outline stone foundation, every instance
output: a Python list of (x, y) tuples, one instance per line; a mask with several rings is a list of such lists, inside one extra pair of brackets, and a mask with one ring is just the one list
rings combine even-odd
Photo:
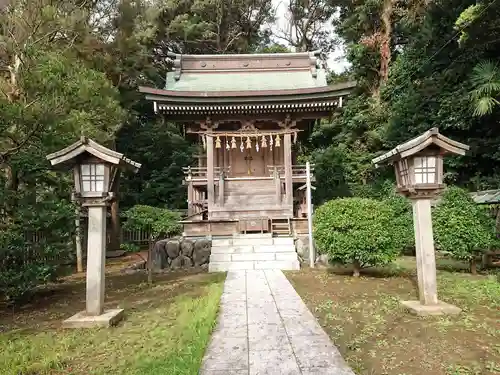
[(203, 239), (194, 239), (184, 238), (176, 238), (161, 240), (156, 242), (152, 250), (152, 269), (156, 271), (167, 269), (176, 269), (205, 266), (209, 263), (211, 251), (211, 240)]

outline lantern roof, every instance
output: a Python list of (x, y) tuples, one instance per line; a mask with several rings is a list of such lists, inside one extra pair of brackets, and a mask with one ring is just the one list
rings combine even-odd
[(75, 163), (78, 156), (84, 153), (88, 153), (106, 162), (126, 168), (130, 169), (136, 172), (140, 169), (141, 164), (131, 160), (123, 155), (123, 154), (105, 147), (94, 141), (84, 136), (82, 136), (79, 141), (59, 151), (47, 155), (47, 158), (50, 162), (52, 166)]
[(451, 153), (452, 154), (464, 155), (467, 150), (469, 150), (469, 146), (451, 139), (439, 133), (439, 129), (434, 127), (419, 136), (397, 146), (388, 152), (373, 159), (372, 162), (377, 167), (382, 164), (390, 164), (396, 161), (413, 155), (432, 145), (438, 146), (441, 150), (441, 154)]

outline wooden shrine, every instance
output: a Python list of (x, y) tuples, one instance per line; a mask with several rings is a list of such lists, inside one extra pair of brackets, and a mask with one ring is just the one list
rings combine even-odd
[(298, 164), (296, 146), (299, 140), (307, 138), (317, 120), (330, 117), (356, 85), (352, 82), (327, 86), (325, 72), (316, 65), (319, 52), (239, 55), (170, 55), (174, 62), (174, 71), (167, 73), (165, 89), (141, 87), (140, 91), (153, 103), (155, 111), (170, 121), (183, 124), (186, 136), (201, 145), (196, 165), (185, 168), (185, 183), (188, 188), (188, 218), (183, 221), (185, 235), (228, 235), (241, 232), (272, 232), (286, 234), (294, 232), (307, 232), (307, 228), (303, 189), (298, 189), (306, 183), (305, 166)]

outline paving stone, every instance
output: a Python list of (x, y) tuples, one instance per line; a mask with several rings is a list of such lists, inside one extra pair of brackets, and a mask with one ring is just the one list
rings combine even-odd
[(282, 318), (286, 331), (289, 336), (303, 336), (320, 335), (324, 333), (323, 329), (319, 325), (315, 320), (311, 320), (307, 315), (300, 315), (298, 316), (287, 316)]
[(217, 327), (224, 328), (236, 328), (247, 325), (247, 318), (246, 314), (240, 315), (236, 315), (226, 314), (218, 317), (218, 323)]
[(246, 301), (247, 298), (245, 293), (224, 293), (222, 294), (220, 302), (222, 303), (240, 301)]
[(345, 363), (337, 349), (331, 342), (312, 314), (280, 270), (229, 271), (220, 304), (218, 323), (213, 333), (199, 375), (355, 375)]
[(202, 374), (204, 371), (219, 370), (236, 370), (240, 369), (243, 370), (248, 369), (248, 345), (246, 337), (238, 338), (221, 338), (212, 339), (205, 354), (202, 365)]
[(248, 308), (248, 324), (261, 323), (269, 323), (280, 324), (282, 321), (277, 309), (274, 307), (268, 309), (258, 308)]
[(317, 367), (341, 369), (347, 367), (346, 366), (339, 352), (328, 339), (326, 335), (315, 335), (311, 336), (291, 336), (290, 339), (292, 347), (300, 367), (305, 368), (310, 368)]
[(205, 371), (200, 373), (200, 375), (248, 375), (248, 369), (240, 370), (231, 370), (225, 369), (227, 370), (211, 370)]
[(265, 310), (273, 308), (277, 310), (277, 306), (274, 300), (272, 299), (259, 300), (257, 299), (252, 299), (247, 301), (247, 307), (250, 308), (261, 308)]
[(333, 370), (330, 368), (301, 368), (302, 374), (303, 375), (355, 375), (355, 374), (352, 370), (348, 368), (344, 369), (337, 369)]
[(291, 349), (292, 348), (287, 347), (276, 350), (250, 351), (249, 356), (249, 375), (301, 375), (301, 373)]
[(245, 339), (248, 335), (248, 327), (246, 323), (247, 322), (242, 322), (241, 325), (230, 327), (222, 327), (218, 326), (213, 330), (211, 338), (213, 339), (216, 337), (245, 337)]
[(220, 305), (219, 312), (219, 316), (226, 315), (246, 315), (247, 309), (247, 305), (246, 301), (230, 301)]
[(257, 324), (248, 324), (248, 333), (249, 337), (255, 337), (276, 336), (286, 335), (286, 331), (283, 325), (280, 324), (255, 323)]

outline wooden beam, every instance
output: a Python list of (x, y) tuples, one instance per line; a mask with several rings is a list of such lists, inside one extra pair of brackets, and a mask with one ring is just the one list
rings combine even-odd
[(284, 135), (284, 143), (283, 147), (284, 151), (284, 161), (285, 173), (286, 203), (289, 205), (293, 205), (293, 189), (292, 172), (291, 135), (289, 132)]
[(214, 143), (213, 136), (207, 133), (206, 140), (207, 166), (207, 197), (209, 209), (209, 214), (214, 201)]

